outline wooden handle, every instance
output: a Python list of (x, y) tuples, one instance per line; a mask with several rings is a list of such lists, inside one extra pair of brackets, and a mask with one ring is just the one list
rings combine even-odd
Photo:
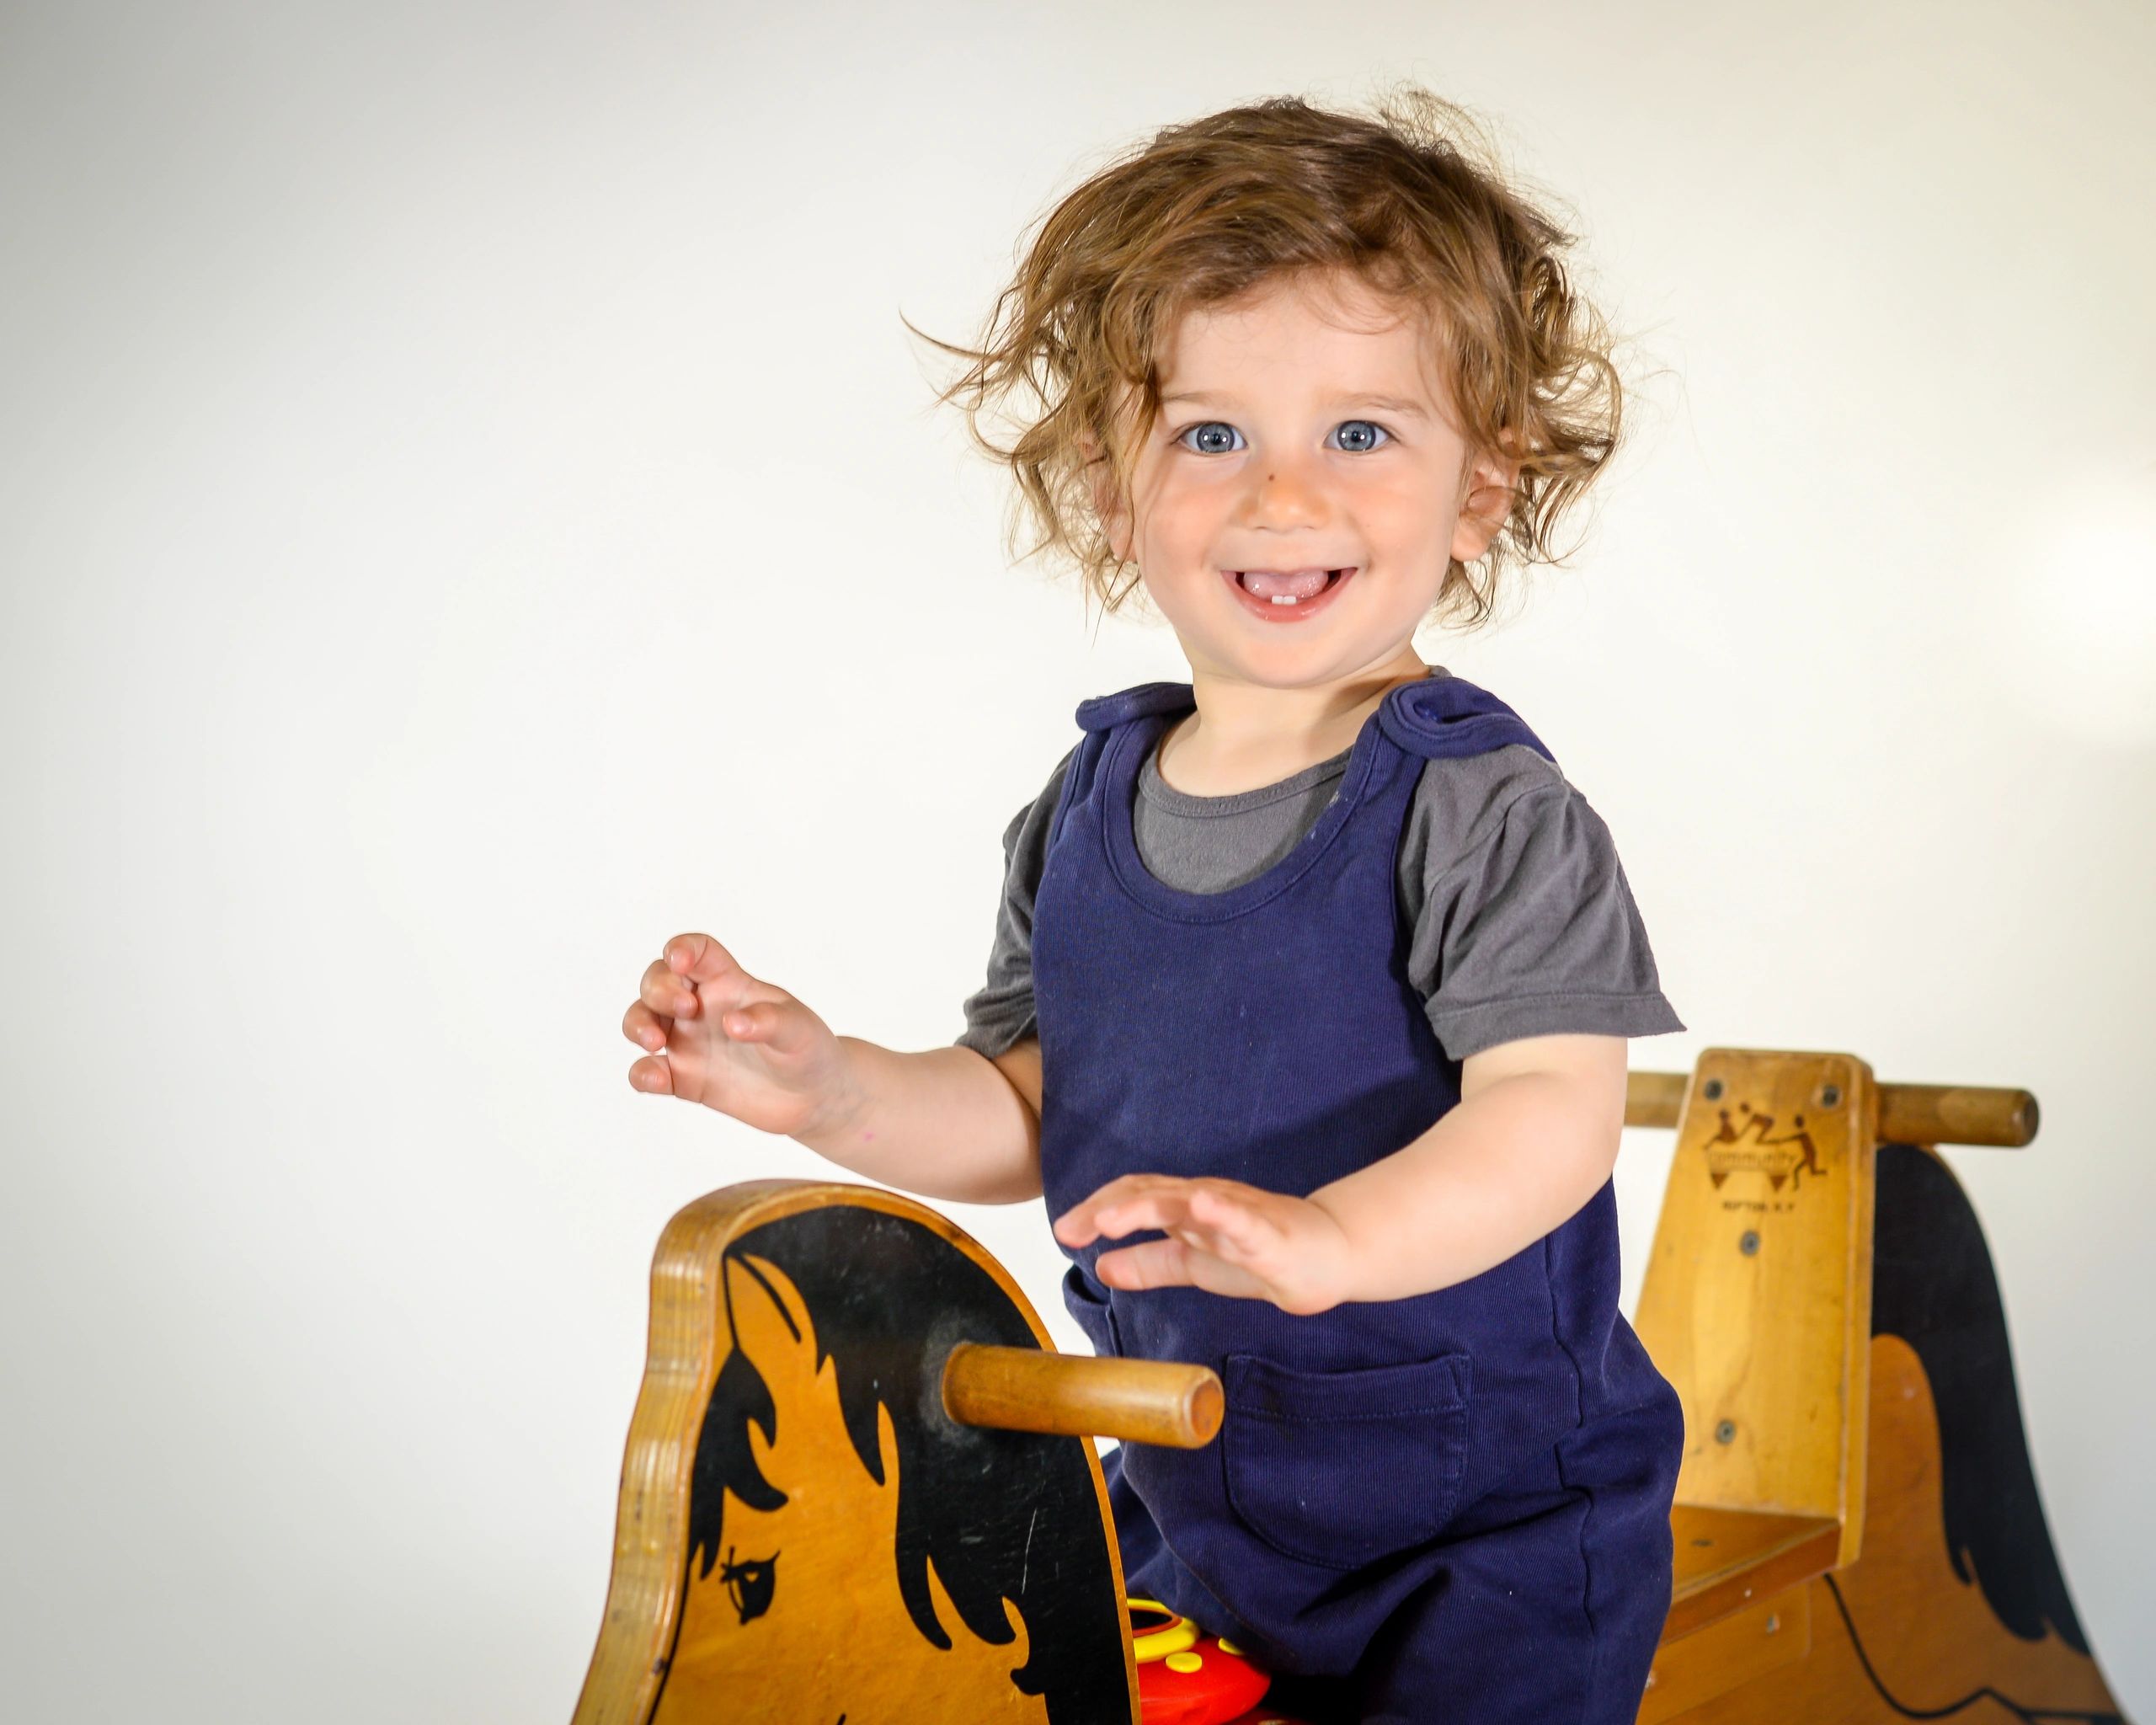
[(1634, 1071), (1628, 1073), (1625, 1124), (1629, 1127), (1674, 1128), (1678, 1123), (1689, 1080), (1689, 1074)]
[(1219, 1429), (1225, 1398), (1218, 1375), (1203, 1366), (1169, 1362), (1065, 1355), (1043, 1350), (961, 1343), (948, 1355), (942, 1382), (944, 1408), (953, 1419), (965, 1424), (1065, 1435), (1098, 1436), (1193, 1450), (1208, 1444)]
[[(2039, 1108), (2034, 1095), (2025, 1089), (1883, 1083), (1879, 1086), (1879, 1141), (1934, 1145), (1944, 1143), (2020, 1148), (2033, 1140), (2039, 1126)], [(1675, 1127), (1690, 1080), (1690, 1074), (1636, 1071), (1629, 1073), (1625, 1125), (1646, 1127)]]

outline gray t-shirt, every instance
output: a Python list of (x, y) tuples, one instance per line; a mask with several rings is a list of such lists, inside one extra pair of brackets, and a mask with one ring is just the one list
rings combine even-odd
[[(1605, 825), (1551, 763), (1523, 744), (1479, 756), (1425, 762), (1405, 824), (1396, 867), (1401, 927), (1409, 932), (1405, 969), (1446, 1055), (1454, 1060), (1520, 1037), (1570, 1032), (1643, 1037), (1684, 1028), (1663, 994), (1646, 933)], [(1150, 756), (1139, 775), (1133, 819), (1136, 846), (1147, 870), (1172, 889), (1195, 893), (1224, 892), (1271, 868), (1299, 842), (1339, 789), (1349, 750), (1267, 787), (1223, 797), (1193, 796), (1167, 786)], [(1075, 749), (1058, 764), (1039, 796), (1017, 812), (1005, 831), (1006, 882), (985, 985), (964, 1002), (965, 1031), (955, 1040), (992, 1059), (1035, 1032), (1031, 959), (1033, 910), (1050, 824)]]

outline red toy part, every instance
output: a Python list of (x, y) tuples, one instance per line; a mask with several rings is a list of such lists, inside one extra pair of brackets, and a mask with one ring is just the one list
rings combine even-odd
[(1134, 1599), (1128, 1601), (1138, 1673), (1142, 1725), (1227, 1725), (1249, 1718), (1256, 1725), (1259, 1717), (1251, 1712), (1270, 1686), (1270, 1679), (1230, 1643), (1203, 1635), (1194, 1624), (1154, 1601)]

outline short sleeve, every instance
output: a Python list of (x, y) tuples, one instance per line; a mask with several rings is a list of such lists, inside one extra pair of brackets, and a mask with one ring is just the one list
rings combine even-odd
[(1464, 762), (1428, 762), (1403, 843), (1400, 887), (1409, 938), (1408, 972), (1443, 1049), (1454, 1060), (1519, 1038), (1572, 1032), (1638, 1038), (1685, 1028), (1662, 992), (1648, 938), (1606, 825), (1578, 791), (1533, 751), (1513, 747)]
[(1035, 1023), (1031, 949), (1034, 900), (1045, 858), (1049, 827), (1060, 798), (1063, 782), (1075, 747), (1056, 766), (1040, 795), (1014, 814), (1004, 832), (1005, 880), (984, 985), (963, 1002), (965, 1028), (955, 1042), (993, 1060), (1034, 1033)]

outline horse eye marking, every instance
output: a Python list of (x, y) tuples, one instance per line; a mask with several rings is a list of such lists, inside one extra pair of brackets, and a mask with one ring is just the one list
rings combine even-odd
[(764, 1614), (771, 1605), (775, 1588), (775, 1567), (779, 1553), (775, 1551), (768, 1558), (734, 1561), (733, 1546), (728, 1547), (721, 1567), (719, 1577), (742, 1625)]

